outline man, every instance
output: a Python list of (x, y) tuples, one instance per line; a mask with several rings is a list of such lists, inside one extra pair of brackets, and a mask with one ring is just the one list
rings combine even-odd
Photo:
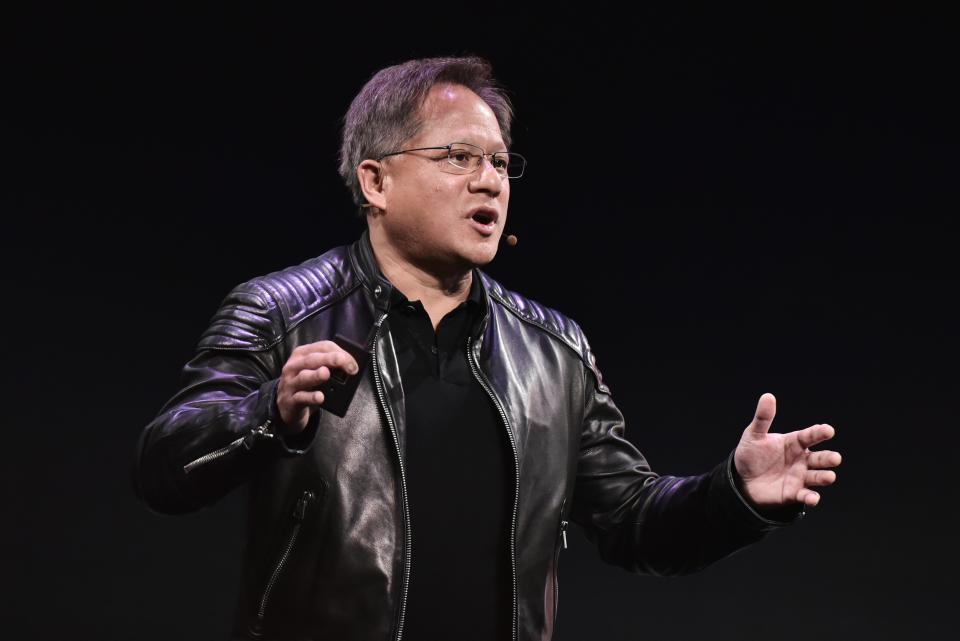
[(137, 492), (155, 510), (173, 513), (198, 509), (244, 483), (252, 493), (242, 585), (234, 631), (235, 638), (316, 639), (550, 639), (557, 605), (557, 564), (569, 520), (580, 524), (604, 560), (632, 571), (663, 575), (695, 571), (790, 522), (820, 499), (813, 487), (832, 484), (840, 454), (808, 448), (833, 436), (833, 427), (819, 424), (790, 434), (770, 434), (775, 399), (766, 393), (734, 452), (710, 472), (694, 477), (658, 476), (623, 435), (624, 423), (579, 326), (563, 315), (506, 289), (478, 268), (494, 259), (506, 222), (511, 180), (522, 175), (525, 159), (508, 151), (512, 107), (484, 61), (476, 58), (441, 58), (412, 61), (379, 71), (356, 96), (345, 118), (340, 170), (369, 226), (359, 241), (293, 267), (246, 282), (229, 293), (184, 370), (184, 384), (143, 433), (137, 464)]

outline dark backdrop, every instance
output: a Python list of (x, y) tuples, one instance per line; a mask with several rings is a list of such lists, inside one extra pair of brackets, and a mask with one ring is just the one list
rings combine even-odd
[(129, 479), (136, 437), (176, 388), (180, 369), (224, 295), (237, 283), (352, 241), (361, 230), (335, 170), (340, 118), (363, 83), (380, 67), (419, 56), (476, 53), (487, 56), (516, 99), (515, 149), (529, 157), (529, 172), (514, 184), (508, 226), (521, 244), (503, 249), (487, 271), (508, 286), (581, 322), (627, 422), (627, 433), (661, 473), (696, 474), (721, 460), (735, 445), (762, 391), (780, 399), (775, 431), (831, 422), (845, 458), (837, 483), (803, 522), (694, 576), (666, 579), (633, 576), (603, 564), (576, 527), (562, 559), (559, 639), (946, 639), (954, 594), (955, 406), (956, 190), (956, 30), (944, 16), (831, 10), (623, 9), (591, 3), (534, 10), (516, 4), (448, 3), (437, 5), (356, 5), (356, 10), (267, 8), (267, 3), (229, 3), (218, 8), (36, 9), (5, 22), (3, 147), (6, 281), (3, 636), (7, 638), (224, 639), (231, 621), (241, 546), (242, 501), (236, 495), (195, 515), (161, 518), (135, 502)]

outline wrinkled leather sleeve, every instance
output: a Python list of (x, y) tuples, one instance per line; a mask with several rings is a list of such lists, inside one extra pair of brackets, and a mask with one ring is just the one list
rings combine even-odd
[[(252, 281), (238, 286), (226, 297), (199, 342), (195, 356), (183, 367), (180, 389), (161, 409), (156, 418), (145, 427), (139, 440), (133, 472), (135, 492), (153, 510), (165, 513), (189, 512), (214, 502), (278, 458), (302, 454), (316, 432), (319, 412), (314, 412), (306, 430), (295, 437), (283, 438), (272, 430), (281, 423), (276, 405), (276, 389), (287, 354), (282, 340), (284, 331), (282, 317), (266, 291)], [(265, 425), (269, 434), (257, 434), (257, 428)]]
[(707, 473), (695, 476), (662, 476), (654, 473), (645, 458), (624, 436), (625, 423), (597, 369), (593, 357), (588, 353), (584, 384), (586, 392), (576, 481), (570, 518), (583, 527), (587, 537), (596, 545), (603, 560), (633, 572), (657, 575), (673, 575), (693, 572), (758, 540), (771, 531), (795, 521), (803, 512), (799, 504), (759, 513), (738, 490), (733, 453)]

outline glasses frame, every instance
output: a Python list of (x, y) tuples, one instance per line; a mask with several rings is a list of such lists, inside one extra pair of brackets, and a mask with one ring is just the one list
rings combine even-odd
[[(518, 153), (514, 152), (493, 152), (487, 153), (483, 148), (471, 143), (456, 141), (444, 146), (436, 146), (406, 149), (388, 153), (383, 155), (378, 158), (378, 162), (387, 157), (415, 151), (432, 150), (446, 150), (448, 154), (446, 158), (449, 164), (461, 170), (464, 169), (454, 163), (452, 159), (453, 145), (465, 145), (480, 150), (481, 154), (472, 154), (480, 156), (481, 160), (477, 167), (470, 171), (451, 172), (460, 175), (466, 175), (474, 173), (482, 167), (484, 157), (490, 156), (491, 166), (495, 157), (499, 155), (507, 155), (507, 166), (511, 157), (520, 159), (521, 163), (520, 174), (516, 176), (510, 176), (506, 174), (506, 168), (502, 174), (498, 171), (494, 165), (495, 172), (503, 179), (515, 179), (522, 176), (527, 164), (525, 157)], [(442, 158), (431, 159), (439, 162)]]

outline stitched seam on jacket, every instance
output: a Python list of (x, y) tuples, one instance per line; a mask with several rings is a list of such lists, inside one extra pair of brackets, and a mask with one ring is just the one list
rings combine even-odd
[(286, 328), (280, 338), (270, 346), (272, 347), (281, 341), (293, 330), (310, 318), (348, 297), (355, 290), (360, 286), (361, 282), (357, 279), (352, 284), (333, 293), (321, 301), (316, 308), (298, 320), (292, 325)]
[[(491, 297), (520, 319), (534, 326), (539, 328), (565, 345), (575, 353), (584, 365), (584, 369), (590, 370), (596, 380), (597, 387), (601, 392), (608, 393), (604, 388), (610, 389), (606, 384), (602, 383), (598, 374), (592, 370), (593, 368), (586, 357), (585, 353), (572, 344), (569, 340), (553, 328), (542, 323), (536, 319), (528, 316), (516, 308), (496, 291), (490, 290)], [(568, 319), (580, 332), (582, 335), (582, 329), (572, 319)]]
[[(243, 347), (231, 346), (209, 345), (201, 348), (222, 351), (233, 351), (237, 350), (253, 352), (263, 352), (271, 350), (278, 345), (295, 329), (302, 323), (344, 299), (359, 287), (361, 283), (357, 280), (345, 288), (338, 290), (329, 296), (322, 299), (316, 308), (288, 327), (282, 312), (274, 297), (261, 284), (263, 277), (249, 281), (250, 287), (255, 287), (269, 300), (269, 304), (276, 309), (280, 318), (282, 329), (276, 337), (271, 337), (271, 342), (265, 342), (259, 346)], [(268, 305), (264, 305), (264, 309), (270, 310)]]
[(561, 342), (573, 351), (586, 363), (586, 359), (579, 349), (570, 342), (567, 338), (551, 327), (546, 325), (535, 319), (526, 315), (512, 305), (497, 292), (491, 291), (491, 297), (493, 298), (509, 311), (522, 320), (532, 325), (541, 329)]
[(269, 303), (268, 310), (275, 309), (280, 319), (281, 329), (279, 335), (275, 338), (260, 351), (266, 351), (271, 349), (282, 341), (283, 337), (287, 336), (287, 331), (284, 318), (283, 313), (276, 300), (272, 295), (261, 283), (262, 277), (251, 281), (250, 285), (260, 290)]

